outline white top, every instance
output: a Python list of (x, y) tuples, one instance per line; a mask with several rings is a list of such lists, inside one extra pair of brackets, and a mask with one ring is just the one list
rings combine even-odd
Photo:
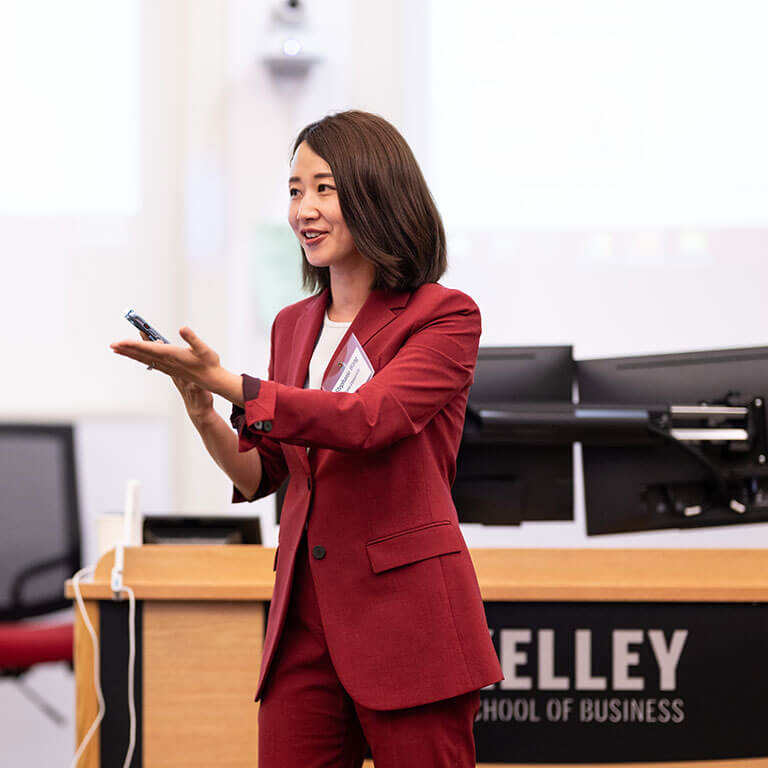
[(352, 322), (336, 322), (329, 319), (326, 310), (323, 326), (311, 358), (308, 371), (308, 381), (304, 388), (320, 389), (322, 382), (322, 377), (331, 358)]

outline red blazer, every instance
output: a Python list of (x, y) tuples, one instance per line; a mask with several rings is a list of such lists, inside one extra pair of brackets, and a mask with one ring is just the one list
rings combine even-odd
[(375, 368), (374, 377), (352, 394), (303, 389), (313, 348), (321, 329), (328, 298), (327, 291), (282, 309), (273, 323), (269, 381), (244, 377), (245, 409), (234, 409), (233, 422), (240, 434), (240, 450), (259, 449), (264, 473), (255, 499), (273, 492), (291, 474), (281, 516), (274, 594), (269, 613), (257, 699), (260, 695), (284, 625), (296, 552), (306, 522), (309, 550), (324, 548), (323, 558), (309, 557), (330, 655), (341, 682), (355, 701), (370, 709), (385, 710), (417, 706), (480, 688), (503, 678), (490, 638), (474, 569), (459, 527), (450, 491), (481, 330), (480, 311), (469, 296), (433, 283), (409, 292), (372, 291), (325, 370), (330, 371), (350, 333), (354, 333)]

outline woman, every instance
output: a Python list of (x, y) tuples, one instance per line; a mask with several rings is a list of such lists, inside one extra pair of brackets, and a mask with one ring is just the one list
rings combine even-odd
[[(216, 463), (233, 479), (236, 500), (255, 499), (273, 492), (290, 476), (281, 519), (275, 581), (259, 684), (259, 766), (360, 766), (367, 740), (377, 768), (474, 765), (473, 723), (481, 688), (502, 678), (489, 636), (474, 570), (459, 528), (450, 492), (480, 334), (480, 313), (469, 296), (436, 283), (446, 268), (445, 239), (441, 221), (411, 150), (395, 128), (378, 116), (350, 110), (306, 126), (295, 140), (289, 183), (289, 222), (302, 246), (304, 283), (315, 295), (282, 310), (273, 323), (268, 381), (232, 374), (221, 367), (217, 354), (185, 327), (180, 332), (189, 348), (130, 341), (113, 345), (114, 350), (173, 376), (191, 417)], [(212, 392), (232, 401), (237, 438), (212, 408)]]

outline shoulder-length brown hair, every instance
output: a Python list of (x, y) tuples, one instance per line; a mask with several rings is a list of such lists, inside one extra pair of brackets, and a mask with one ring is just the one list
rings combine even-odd
[[(375, 265), (374, 287), (395, 290), (413, 290), (424, 283), (437, 281), (447, 269), (445, 234), (441, 218), (411, 149), (396, 128), (380, 116), (361, 111), (347, 111), (327, 116), (305, 127), (295, 139), (292, 156), (303, 141), (328, 164), (335, 179), (342, 215), (360, 254)], [(302, 248), (303, 285), (311, 292), (330, 287), (329, 267), (315, 267), (308, 262)]]

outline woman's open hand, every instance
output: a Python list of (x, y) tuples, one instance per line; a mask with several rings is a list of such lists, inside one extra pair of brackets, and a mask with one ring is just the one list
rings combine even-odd
[[(206, 397), (189, 387), (190, 383), (196, 385), (208, 395), (212, 392), (220, 395), (234, 403), (242, 406), (242, 388), (241, 377), (230, 373), (221, 367), (219, 355), (196, 335), (190, 328), (184, 327), (178, 332), (189, 346), (185, 348), (171, 344), (157, 343), (146, 340), (139, 341), (127, 340), (114, 343), (110, 346), (115, 353), (136, 360), (164, 373), (183, 383), (195, 408), (204, 404)], [(186, 392), (179, 386), (183, 397)]]

